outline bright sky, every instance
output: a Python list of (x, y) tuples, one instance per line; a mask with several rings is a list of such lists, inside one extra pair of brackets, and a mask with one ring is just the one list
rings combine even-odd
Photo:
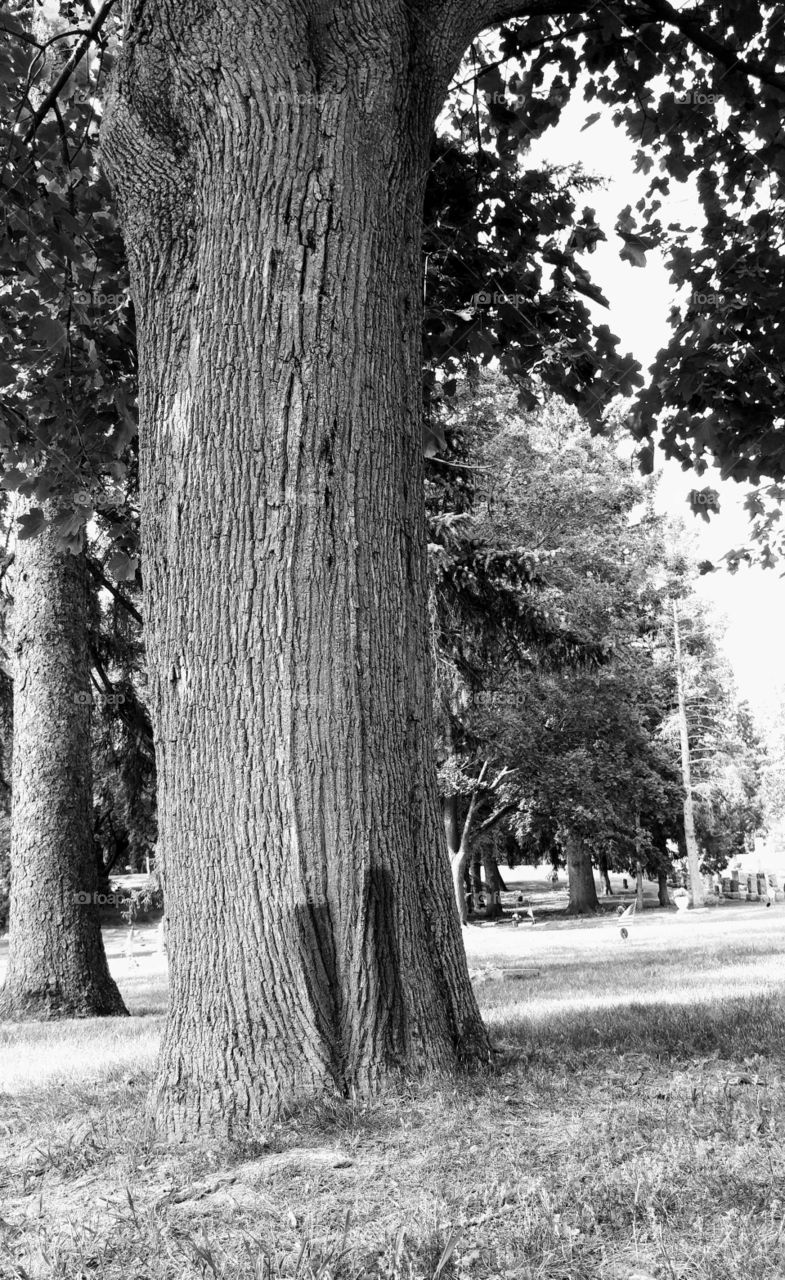
[[(636, 268), (619, 259), (620, 241), (613, 229), (619, 211), (643, 196), (649, 178), (633, 172), (632, 148), (623, 132), (615, 128), (608, 114), (582, 133), (583, 121), (597, 108), (574, 97), (559, 125), (547, 133), (532, 147), (532, 159), (565, 165), (580, 161), (586, 170), (607, 179), (607, 187), (588, 194), (582, 203), (593, 207), (608, 239), (600, 244), (587, 263), (610, 303), (610, 313), (596, 309), (620, 340), (622, 351), (630, 351), (646, 368), (668, 336), (667, 315), (676, 293), (660, 255), (648, 253), (646, 268)], [(742, 695), (763, 714), (785, 682), (783, 659), (785, 631), (785, 577), (774, 571), (746, 567), (732, 575), (724, 569), (700, 579), (698, 591), (713, 602), (728, 621), (726, 648)], [(709, 472), (699, 478), (659, 455), (658, 467), (662, 468), (660, 508), (685, 519), (694, 531), (699, 558), (716, 561), (724, 552), (747, 541), (749, 523), (742, 507), (745, 488)], [(710, 485), (720, 491), (721, 512), (708, 523), (692, 516), (686, 497), (690, 489)], [(662, 222), (686, 220), (696, 206), (688, 185), (663, 202)]]

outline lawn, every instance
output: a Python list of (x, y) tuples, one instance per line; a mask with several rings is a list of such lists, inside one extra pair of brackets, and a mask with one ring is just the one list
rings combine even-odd
[(536, 1280), (784, 1280), (785, 1267), (785, 906), (727, 905), (685, 916), (647, 910), (624, 942), (610, 919), (466, 930), (470, 967), (498, 1053), (494, 1069), (473, 1078), (431, 1081), (371, 1104), (325, 1103), (240, 1146), (217, 1149), (206, 1143), (168, 1149), (155, 1143), (143, 1116), (166, 997), (166, 969), (149, 933), (141, 935), (146, 952), (130, 963), (119, 930), (107, 934), (110, 963), (135, 1018), (0, 1028), (0, 1276), (180, 1280), (199, 1277), (357, 1280), (361, 1277)]

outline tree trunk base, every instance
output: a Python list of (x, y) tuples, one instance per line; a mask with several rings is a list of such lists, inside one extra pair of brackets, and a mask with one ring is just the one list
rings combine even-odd
[(568, 915), (591, 915), (599, 912), (599, 902), (596, 891), (591, 857), (584, 847), (581, 840), (574, 836), (569, 836), (566, 843), (569, 881), (569, 898)]
[(265, 1133), (271, 1126), (324, 1103), (368, 1101), (410, 1094), (413, 1080), (420, 1083), (450, 1081), (450, 1087), (455, 1087), (456, 1074), (470, 1075), (489, 1067), (492, 1053), (484, 1032), (472, 1042), (462, 1044), (459, 1051), (449, 1047), (426, 1063), (405, 1065), (389, 1064), (345, 1082), (317, 1075), (309, 1083), (290, 1074), (288, 1086), (282, 1082), (282, 1073), (268, 1069), (257, 1078), (244, 1066), (243, 1079), (227, 1080), (225, 1075), (211, 1087), (188, 1088), (179, 1083), (162, 1083), (163, 1069), (159, 1063), (159, 1081), (148, 1099), (147, 1114), (151, 1130), (160, 1140), (174, 1142), (189, 1140), (195, 1136), (234, 1141)]
[(7, 982), (0, 992), (0, 1021), (19, 1022), (106, 1017), (129, 1016), (118, 989), (110, 977), (108, 986), (81, 990), (73, 997), (60, 990), (48, 988), (37, 990), (9, 988)]

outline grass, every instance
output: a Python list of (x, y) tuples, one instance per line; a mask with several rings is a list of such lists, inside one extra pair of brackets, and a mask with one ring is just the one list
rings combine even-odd
[[(431, 1081), (373, 1103), (325, 1102), (245, 1147), (156, 1146), (145, 1126), (144, 1111), (165, 998), (165, 974), (151, 956), (129, 969), (118, 954), (111, 959), (133, 1019), (0, 1028), (0, 1277), (127, 1280), (279, 1280), (435, 1280), (783, 1280), (785, 1273), (785, 909), (730, 906), (683, 920), (653, 911), (635, 925), (626, 944), (610, 923), (467, 930), (470, 964), (499, 1055), (494, 1071), (468, 1079)], [(501, 968), (517, 963), (540, 970), (525, 981), (504, 981)]]

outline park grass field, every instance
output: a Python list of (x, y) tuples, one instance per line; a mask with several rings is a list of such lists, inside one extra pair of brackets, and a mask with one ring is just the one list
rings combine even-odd
[[(610, 920), (466, 930), (470, 968), (498, 1053), (492, 1071), (460, 1080), (433, 1080), (371, 1104), (326, 1103), (233, 1148), (156, 1146), (143, 1116), (166, 999), (166, 970), (149, 937), (135, 966), (124, 956), (119, 932), (107, 937), (111, 965), (135, 1018), (0, 1028), (0, 1277), (135, 1280), (320, 1278), (324, 1280), (470, 1280), (783, 1280), (785, 1276), (785, 907), (725, 906), (692, 915), (646, 911), (624, 943)], [(517, 966), (534, 971), (512, 979), (504, 971)]]

